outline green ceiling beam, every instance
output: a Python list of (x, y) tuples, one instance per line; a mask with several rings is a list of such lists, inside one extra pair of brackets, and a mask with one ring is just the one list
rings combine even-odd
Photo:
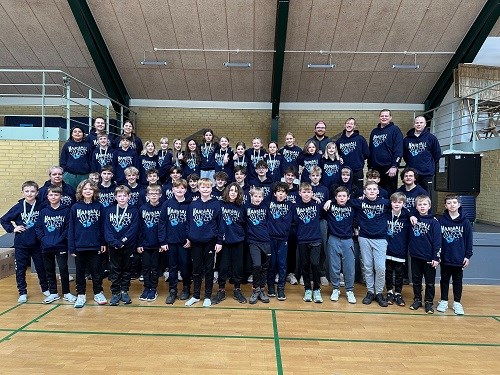
[(289, 4), (289, 0), (277, 0), (277, 6), (275, 32), (274, 53), (273, 61), (272, 84), (272, 94), (271, 92), (272, 108), (271, 141), (277, 141), (278, 136), (279, 114), (279, 110), (281, 98), (281, 92), (283, 75), (285, 51), (288, 18)]
[[(95, 20), (87, 3), (85, 0), (68, 0), (69, 5), (90, 53), (108, 96), (123, 105), (128, 107), (130, 98), (112, 57), (106, 45)], [(120, 107), (113, 102), (114, 111), (120, 112)]]
[(500, 0), (488, 0), (459, 46), (456, 52), (448, 64), (433, 88), (424, 102), (426, 111), (438, 107), (441, 103), (449, 89), (453, 83), (453, 71), (461, 63), (471, 63), (475, 57), (500, 16)]

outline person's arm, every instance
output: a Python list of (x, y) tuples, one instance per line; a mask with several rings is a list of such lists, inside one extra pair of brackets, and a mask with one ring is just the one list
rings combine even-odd
[(472, 257), (473, 253), (473, 233), (472, 228), (469, 221), (467, 220), (466, 219), (464, 226), (464, 238), (465, 252), (465, 256), (463, 262), (463, 268), (466, 268), (469, 264), (470, 258)]

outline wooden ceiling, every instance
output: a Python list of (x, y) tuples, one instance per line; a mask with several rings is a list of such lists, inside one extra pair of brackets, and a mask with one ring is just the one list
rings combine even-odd
[[(286, 45), (286, 51), (340, 51), (331, 55), (335, 69), (312, 70), (307, 68), (307, 63), (326, 63), (329, 57), (318, 53), (286, 52), (281, 100), (285, 102), (358, 102), (422, 103), (453, 55), (416, 55), (420, 70), (392, 70), (392, 64), (413, 63), (413, 56), (404, 56), (403, 51), (454, 52), (468, 31), (484, 5), (486, 0), (373, 0), (369, 1), (323, 0), (291, 0), (290, 4)], [(251, 68), (225, 68), (222, 63), (228, 60), (227, 52), (153, 52), (154, 48), (182, 49), (257, 50), (274, 50), (276, 0), (89, 0), (88, 4), (131, 98), (141, 99), (269, 102), (271, 97), (273, 54), (268, 52), (231, 53), (230, 60), (252, 62)], [(0, 68), (61, 69), (103, 92), (104, 87), (69, 6), (67, 0), (1, 0), (0, 7)], [(18, 74), (15, 78), (11, 75), (0, 74), (0, 83), (22, 80), (35, 81), (35, 74)], [(162, 67), (140, 65), (145, 51), (147, 60), (166, 60), (169, 65)], [(500, 36), (500, 20), (489, 35)], [(379, 54), (390, 51), (400, 52), (396, 54)], [(362, 54), (358, 52), (377, 52), (373, 54)]]

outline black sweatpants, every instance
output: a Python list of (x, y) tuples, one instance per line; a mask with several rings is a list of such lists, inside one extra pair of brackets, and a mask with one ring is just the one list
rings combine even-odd
[(433, 302), (435, 294), (435, 285), (436, 269), (430, 264), (425, 260), (415, 257), (411, 257), (411, 261), (412, 277), (414, 296), (414, 300), (422, 300), (422, 278), (426, 279), (425, 280), (425, 302)]
[(299, 243), (298, 246), (299, 256), (300, 260), (302, 277), (303, 277), (305, 290), (311, 290), (311, 282), (310, 271), (312, 274), (313, 290), (320, 290), (320, 272), (319, 267), (321, 247), (321, 243), (319, 242), (317, 243)]
[(219, 252), (220, 258), (220, 265), (218, 283), (220, 289), (225, 289), (225, 286), (229, 272), (231, 271), (232, 278), (234, 282), (234, 288), (236, 289), (240, 288), (241, 283), (243, 275), (243, 242), (239, 242), (234, 244), (223, 244), (223, 248), (221, 252)]
[(463, 277), (463, 270), (461, 266), (441, 265), (441, 278), (440, 282), (441, 296), (441, 300), (448, 301), (450, 278), (452, 281), (453, 293), (453, 297), (455, 302), (461, 302)]
[(92, 279), (93, 289), (94, 295), (102, 292), (101, 263), (101, 258), (98, 250), (89, 250), (87, 251), (76, 251), (75, 266), (76, 264), (76, 286), (77, 294), (82, 295), (86, 295), (86, 269), (89, 269)]
[(214, 272), (215, 250), (216, 240), (214, 239), (204, 243), (191, 242), (191, 254), (193, 265), (193, 284), (194, 288), (192, 297), (200, 299), (202, 278), (203, 276), (205, 280), (205, 293), (204, 298), (211, 298), (213, 288)]
[(69, 281), (68, 260), (68, 252), (51, 251), (47, 251), (42, 254), (47, 279), (49, 286), (49, 290), (51, 294), (57, 294), (56, 264), (56, 260), (58, 266), (61, 279), (62, 293), (65, 294), (70, 293)]
[(129, 288), (130, 288), (132, 260), (133, 254), (136, 250), (136, 244), (131, 245), (127, 245), (121, 248), (109, 247), (110, 262), (109, 263), (110, 267), (109, 278), (111, 282), (111, 290), (112, 294), (118, 294), (122, 291), (128, 292)]
[[(406, 264), (403, 262), (399, 262), (392, 260), (386, 259), (386, 270), (385, 274), (386, 282), (386, 290), (388, 291), (392, 290), (394, 285), (394, 292), (400, 294), (402, 293), (403, 284), (404, 270), (406, 268)], [(394, 284), (393, 281), (393, 276), (394, 278)]]

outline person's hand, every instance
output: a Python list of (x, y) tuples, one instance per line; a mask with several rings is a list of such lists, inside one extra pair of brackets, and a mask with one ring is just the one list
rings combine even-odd
[(13, 232), (16, 233), (21, 233), (25, 231), (26, 230), (25, 226), (21, 225), (17, 225), (19, 226), (15, 226)]
[(215, 247), (215, 252), (218, 253), (222, 250), (222, 245), (220, 244), (216, 244)]
[(168, 245), (162, 245), (160, 248), (159, 252), (164, 252), (168, 251)]
[(397, 175), (397, 167), (391, 167), (386, 173), (389, 177), (393, 177)]
[(183, 245), (184, 246), (182, 247), (187, 249), (191, 247), (191, 243), (189, 239), (186, 239), (186, 243)]
[(144, 249), (143, 247), (137, 247), (137, 251), (139, 254), (143, 253)]
[(438, 264), (439, 266), (439, 261), (433, 260), (430, 262), (427, 263), (430, 264), (433, 268), (437, 268)]
[(328, 211), (331, 205), (331, 200), (327, 200), (324, 205), (323, 208), (326, 211)]
[(462, 269), (465, 269), (469, 264), (469, 260), (468, 258), (464, 258), (463, 262), (463, 266)]
[(106, 251), (107, 250), (105, 245), (102, 245), (100, 249), (99, 254), (105, 253)]

